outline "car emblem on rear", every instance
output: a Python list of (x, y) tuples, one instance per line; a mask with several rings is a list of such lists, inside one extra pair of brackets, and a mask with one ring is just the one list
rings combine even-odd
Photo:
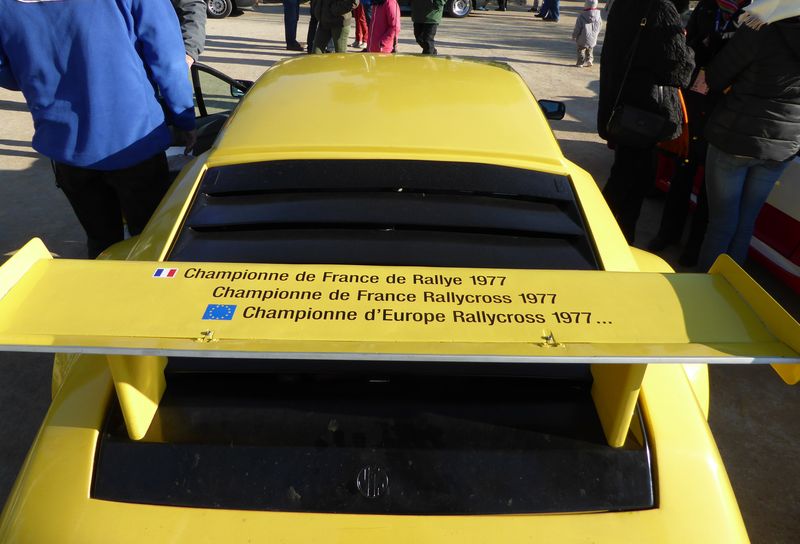
[(356, 484), (358, 489), (362, 496), (369, 499), (379, 498), (385, 494), (389, 486), (389, 480), (388, 475), (382, 467), (370, 466), (365, 466), (359, 472), (356, 479)]

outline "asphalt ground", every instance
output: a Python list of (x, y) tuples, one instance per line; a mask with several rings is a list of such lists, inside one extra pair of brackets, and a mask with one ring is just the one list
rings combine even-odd
[[(752, 541), (758, 544), (794, 544), (800, 537), (800, 386), (788, 387), (766, 366), (712, 366), (710, 423), (735, 491)], [(565, 101), (568, 116), (552, 126), (566, 156), (589, 171), (601, 186), (606, 180), (613, 156), (596, 134), (595, 121), (599, 68), (575, 68), (575, 46), (570, 40), (575, 15), (583, 2), (562, 1), (562, 20), (556, 24), (536, 21), (523, 5), (511, 5), (508, 12), (481, 12), (462, 20), (444, 19), (436, 38), (440, 54), (507, 62), (521, 74), (537, 97)], [(29, 146), (34, 128), (21, 94), (0, 89), (0, 263), (33, 236), (41, 237), (52, 252), (67, 259), (85, 256), (84, 234), (62, 193), (55, 187), (50, 164)], [(5, 500), (49, 404), (51, 356), (0, 353), (0, 502)], [(285, 51), (281, 4), (266, 4), (237, 17), (208, 22), (206, 49), (200, 60), (236, 78), (254, 80), (272, 63), (296, 54)], [(800, 317), (800, 299), (752, 262), (746, 266), (796, 317)], [(656, 196), (647, 200), (636, 236), (642, 245), (656, 233), (662, 200)], [(418, 53), (410, 19), (405, 16), (398, 46), (399, 53)], [(302, 6), (298, 38), (304, 41), (309, 16), (307, 3)], [(351, 131), (364, 130), (365, 123), (353, 110)], [(662, 255), (675, 265), (677, 247)], [(599, 60), (600, 43), (594, 53)], [(474, 92), (466, 86), (463, 93)], [(477, 104), (483, 97), (475, 95)]]

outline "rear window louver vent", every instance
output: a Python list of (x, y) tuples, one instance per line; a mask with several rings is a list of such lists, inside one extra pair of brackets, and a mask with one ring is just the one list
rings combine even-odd
[(408, 161), (283, 161), (224, 167), (208, 170), (171, 254), (171, 261), (218, 261), (472, 267), (485, 268), (544, 268), (597, 269), (597, 264), (567, 177), (505, 167), (463, 163)]

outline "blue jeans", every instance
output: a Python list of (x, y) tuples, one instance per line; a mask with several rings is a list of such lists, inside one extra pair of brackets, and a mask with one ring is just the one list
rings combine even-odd
[(543, 18), (554, 19), (558, 20), (560, 16), (559, 0), (544, 0), (541, 9), (539, 13)]
[(727, 253), (739, 264), (743, 263), (747, 255), (757, 216), (776, 182), (788, 165), (789, 161), (780, 162), (730, 155), (709, 144), (706, 162), (706, 184), (709, 212), (709, 225), (701, 248), (698, 266), (703, 271), (707, 271), (720, 254)]
[(297, 26), (299, 19), (299, 0), (283, 0), (283, 7), (286, 45), (290, 46), (297, 43), (296, 35), (297, 31)]

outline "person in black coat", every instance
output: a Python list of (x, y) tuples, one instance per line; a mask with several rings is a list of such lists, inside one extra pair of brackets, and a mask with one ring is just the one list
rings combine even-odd
[(720, 253), (727, 253), (740, 264), (746, 258), (756, 219), (774, 184), (800, 149), (800, 16), (793, 16), (756, 29), (743, 26), (715, 58), (709, 67), (706, 76), (708, 86), (713, 90), (727, 92), (708, 120), (705, 132), (709, 145), (706, 163), (706, 184), (709, 206), (709, 225), (700, 253), (699, 268), (706, 271)]
[[(715, 0), (700, 0), (688, 21), (686, 38), (688, 46), (694, 51), (696, 65), (691, 85), (683, 91), (689, 119), (689, 153), (685, 161), (678, 161), (676, 172), (671, 181), (658, 232), (646, 249), (656, 252), (663, 250), (669, 245), (680, 242), (690, 207), (690, 199), (696, 176), (702, 174), (707, 152), (707, 142), (704, 135), (706, 121), (723, 94), (709, 91), (705, 81), (705, 71), (715, 56), (735, 33), (737, 16), (742, 6), (748, 4), (747, 0), (737, 0), (729, 2), (719, 2)], [(696, 266), (708, 219), (707, 201), (704, 184), (700, 186), (695, 212), (692, 217), (690, 231), (683, 251), (679, 259), (681, 266)]]
[[(666, 118), (668, 127), (662, 136), (664, 141), (675, 138), (681, 134), (682, 112), (677, 88), (688, 86), (694, 67), (694, 55), (686, 43), (679, 13), (685, 6), (687, 0), (617, 0), (609, 14), (601, 59), (598, 116), (598, 134), (616, 149), (609, 179), (603, 191), (607, 201), (629, 243), (633, 245), (636, 225), (644, 198), (653, 185), (655, 177), (653, 150), (617, 144), (606, 129), (621, 88), (620, 104), (634, 106), (650, 112), (662, 114)], [(644, 17), (648, 21), (641, 34), (635, 52), (631, 50)], [(626, 81), (625, 72), (631, 57), (631, 68)]]
[(347, 42), (352, 19), (352, 11), (359, 4), (359, 0), (311, 0), (311, 10), (314, 17), (318, 22), (314, 38), (313, 53), (318, 54), (326, 52), (329, 42), (333, 41), (335, 52), (340, 53), (347, 52)]

